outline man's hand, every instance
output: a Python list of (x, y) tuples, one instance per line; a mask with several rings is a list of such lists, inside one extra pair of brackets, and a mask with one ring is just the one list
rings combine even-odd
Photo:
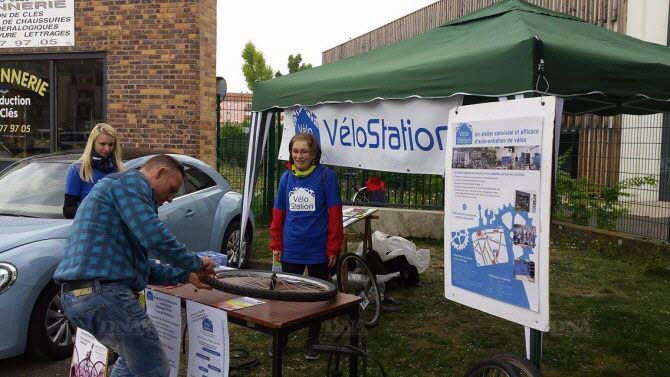
[(201, 271), (205, 273), (207, 275), (214, 275), (215, 271), (214, 270), (214, 264), (210, 257), (202, 257), (202, 267)]
[(195, 273), (191, 272), (188, 276), (188, 281), (196, 287), (202, 289), (210, 290), (213, 288), (212, 287), (202, 282), (202, 278), (203, 280), (205, 276), (206, 275), (201, 272)]
[(334, 267), (337, 261), (337, 256), (335, 255), (332, 255), (328, 256), (328, 267), (330, 268)]

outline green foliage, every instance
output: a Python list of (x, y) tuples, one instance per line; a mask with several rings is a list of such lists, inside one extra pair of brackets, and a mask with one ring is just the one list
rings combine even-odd
[(572, 152), (572, 147), (559, 157), (558, 164), (559, 168), (556, 177), (555, 218), (581, 225), (590, 225), (593, 218), (597, 227), (612, 230), (616, 227), (618, 219), (629, 212), (628, 208), (622, 203), (621, 199), (632, 196), (626, 189), (636, 188), (646, 185), (655, 185), (658, 181), (652, 176), (646, 176), (624, 179), (613, 185), (601, 185), (590, 183), (585, 177), (573, 178), (563, 168)]
[(221, 144), (221, 153), (222, 163), (227, 166), (246, 167), (246, 161), (249, 135), (245, 131), (248, 127), (248, 122), (244, 121), (243, 124), (239, 124), (226, 122), (220, 131)]
[(268, 80), (273, 77), (273, 69), (267, 64), (262, 52), (256, 49), (255, 45), (250, 41), (246, 43), (242, 53), (242, 57), (244, 61), (242, 68), (245, 79), (249, 90), (253, 91), (257, 82)]
[(306, 64), (302, 63), (302, 58), (301, 54), (298, 54), (294, 56), (293, 55), (289, 55), (288, 59), (288, 63), (287, 65), (289, 70), (289, 74), (301, 71), (307, 69), (312, 68), (312, 64)]

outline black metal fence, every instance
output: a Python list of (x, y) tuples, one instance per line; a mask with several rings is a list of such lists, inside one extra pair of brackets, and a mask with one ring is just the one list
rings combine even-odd
[[(645, 116), (598, 117), (594, 116), (564, 117), (560, 138), (558, 167), (552, 215), (554, 219), (623, 232), (655, 239), (670, 241), (670, 116), (665, 113)], [(400, 208), (442, 210), (444, 205), (444, 180), (442, 176), (394, 173), (334, 167), (339, 179), (343, 202), (350, 204), (358, 190), (366, 185), (367, 179), (375, 175), (385, 183), (387, 202), (374, 204)], [(276, 126), (270, 131), (268, 147), (260, 170), (252, 206), (257, 220), (261, 225), (269, 222), (277, 182), (284, 169), (283, 162), (276, 160), (281, 134)], [(226, 124), (221, 127), (221, 173), (229, 179), (234, 188), (241, 191), (243, 186), (248, 139), (244, 126)]]

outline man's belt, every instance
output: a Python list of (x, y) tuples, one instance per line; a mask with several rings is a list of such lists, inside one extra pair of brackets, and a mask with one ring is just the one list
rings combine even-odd
[[(65, 281), (62, 283), (63, 291), (67, 292), (80, 289), (91, 288), (95, 287), (95, 280), (77, 280), (75, 281)], [(112, 281), (102, 281), (102, 280), (98, 283), (105, 284), (112, 283)]]

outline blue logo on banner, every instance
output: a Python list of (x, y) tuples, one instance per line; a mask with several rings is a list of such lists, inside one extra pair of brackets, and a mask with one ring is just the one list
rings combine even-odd
[(146, 295), (146, 299), (150, 301), (153, 301), (154, 296), (153, 295), (152, 291), (150, 290), (148, 291), (147, 291)]
[(315, 114), (304, 108), (300, 108), (294, 112), (293, 119), (295, 126), (295, 133), (312, 133), (316, 139), (317, 143), (321, 144), (320, 135), (319, 129), (317, 125), (317, 118)]
[(213, 332), (213, 325), (211, 321), (211, 320), (206, 317), (205, 317), (202, 322), (202, 327), (204, 331)]
[(472, 144), (473, 140), (472, 139), (472, 126), (468, 123), (459, 123), (456, 130), (456, 145), (467, 145)]

